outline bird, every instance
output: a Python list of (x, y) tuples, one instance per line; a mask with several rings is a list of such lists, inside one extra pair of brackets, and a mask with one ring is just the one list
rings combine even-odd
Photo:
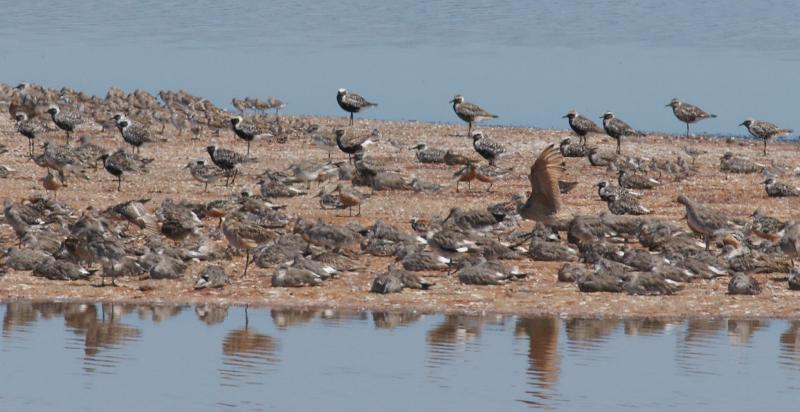
[(761, 287), (758, 281), (750, 275), (740, 272), (733, 275), (728, 284), (728, 293), (731, 295), (758, 295), (761, 291)]
[(762, 182), (764, 184), (766, 193), (770, 197), (793, 197), (800, 196), (800, 188), (796, 187), (790, 186), (784, 183), (778, 182), (773, 177), (769, 177)]
[(736, 228), (735, 223), (722, 213), (697, 202), (690, 200), (686, 195), (681, 195), (677, 198), (677, 202), (685, 206), (687, 223), (692, 231), (702, 235), (705, 241), (705, 249), (709, 251), (711, 238), (716, 235), (722, 230)]
[(338, 147), (335, 134), (324, 133), (320, 131), (317, 131), (311, 134), (311, 140), (312, 144), (328, 153), (328, 159), (330, 162), (332, 152), (336, 150)]
[(150, 199), (135, 199), (114, 205), (106, 209), (105, 214), (115, 220), (121, 220), (126, 221), (135, 225), (141, 229), (153, 233), (158, 233), (157, 225), (152, 215), (149, 215), (145, 209), (144, 204), (150, 201)]
[(444, 163), (446, 151), (440, 149), (430, 148), (424, 143), (420, 143), (410, 149), (412, 150), (416, 150), (415, 156), (418, 162), (423, 163)]
[(472, 129), (473, 123), (479, 122), (490, 119), (497, 118), (498, 116), (486, 111), (477, 105), (466, 101), (463, 96), (459, 94), (454, 96), (450, 103), (452, 103), (455, 114), (462, 120), (468, 123), (468, 136), (472, 137)]
[(192, 177), (197, 181), (204, 184), (204, 194), (207, 190), (208, 184), (216, 182), (220, 178), (227, 175), (226, 171), (219, 167), (213, 164), (208, 164), (203, 160), (196, 160), (188, 163), (184, 168), (184, 169), (188, 168)]
[(28, 139), (28, 147), (29, 155), (32, 159), (35, 153), (34, 139), (40, 134), (46, 131), (45, 127), (39, 123), (29, 119), (25, 112), (19, 112), (15, 114), (16, 123), (16, 131)]
[(353, 216), (352, 211), (353, 206), (358, 206), (358, 211), (355, 216), (361, 216), (361, 203), (365, 200), (366, 196), (354, 188), (350, 186), (345, 186), (342, 184), (338, 184), (334, 191), (338, 193), (341, 201), (344, 206), (348, 207), (351, 216)]
[(708, 113), (696, 106), (683, 102), (676, 98), (674, 98), (664, 107), (671, 107), (676, 118), (686, 124), (686, 137), (688, 138), (690, 134), (690, 127), (689, 125), (698, 121), (709, 118), (716, 118), (716, 115)]
[(117, 177), (118, 183), (118, 191), (121, 191), (121, 185), (122, 175), (125, 173), (133, 173), (133, 174), (145, 172), (147, 171), (146, 166), (154, 159), (147, 159), (141, 158), (134, 154), (127, 154), (121, 149), (111, 154), (105, 153), (100, 158), (103, 162), (104, 169), (113, 176)]
[(628, 194), (624, 194), (620, 195), (614, 193), (607, 195), (607, 204), (610, 211), (616, 215), (642, 215), (651, 214), (650, 210), (644, 207), (639, 203), (639, 199), (632, 195)]
[(124, 141), (134, 147), (134, 150), (138, 153), (141, 147), (144, 143), (153, 141), (150, 130), (140, 123), (134, 123), (124, 115), (119, 112), (112, 117), (116, 124)]
[(496, 158), (501, 154), (505, 152), (505, 148), (501, 144), (489, 138), (485, 137), (481, 131), (475, 131), (472, 135), (474, 150), (485, 159), (488, 160), (490, 165), (494, 165)]
[(779, 127), (772, 123), (751, 118), (747, 118), (738, 126), (745, 126), (751, 135), (764, 141), (763, 150), (763, 155), (767, 156), (767, 144), (770, 139), (786, 135), (792, 133), (793, 129), (784, 129)]
[(456, 178), (456, 192), (459, 193), (459, 186), (461, 182), (468, 182), (468, 190), (471, 190), (471, 182), (477, 179), (477, 166), (471, 162), (456, 172), (452, 176)]
[(754, 173), (760, 173), (764, 171), (765, 165), (756, 162), (746, 157), (738, 155), (735, 155), (731, 152), (725, 152), (723, 156), (720, 159), (720, 171), (727, 173), (747, 174)]
[(234, 132), (237, 137), (247, 142), (247, 149), (245, 157), (249, 157), (251, 142), (257, 138), (268, 137), (272, 136), (270, 132), (260, 127), (253, 122), (245, 122), (241, 116), (236, 116), (229, 118)]
[(785, 229), (781, 231), (779, 244), (781, 251), (791, 259), (792, 266), (794, 266), (793, 259), (799, 255), (800, 255), (800, 223), (796, 223), (789, 224)]
[(194, 290), (216, 288), (221, 288), (231, 283), (230, 278), (226, 275), (223, 267), (218, 265), (208, 265), (199, 273), (194, 288)]
[[(227, 149), (219, 148), (212, 144), (206, 147), (207, 151), (213, 163), (226, 172), (226, 186), (233, 184), (238, 174), (238, 169), (240, 165), (244, 161), (244, 157), (238, 153)], [(233, 180), (228, 181), (230, 176)]]
[(318, 286), (323, 283), (323, 279), (317, 274), (306, 269), (293, 267), (288, 267), (284, 265), (280, 265), (274, 272), (271, 279), (271, 283), (272, 287), (293, 287)]
[(644, 136), (644, 133), (637, 131), (625, 122), (616, 117), (614, 113), (610, 112), (605, 112), (601, 118), (603, 121), (604, 128), (607, 134), (616, 140), (617, 144), (616, 153), (621, 155), (621, 141), (623, 136)]
[(585, 146), (586, 144), (586, 136), (590, 133), (602, 133), (602, 131), (596, 123), (590, 119), (580, 114), (574, 110), (571, 110), (561, 118), (567, 118), (571, 129), (579, 136), (581, 144)]
[(363, 109), (379, 105), (376, 103), (370, 102), (361, 96), (357, 94), (349, 92), (343, 88), (337, 90), (337, 102), (342, 109), (350, 113), (350, 120), (349, 124), (353, 126), (353, 119), (354, 113), (358, 113)]
[(521, 217), (528, 220), (540, 221), (546, 224), (552, 223), (561, 208), (562, 204), (558, 181), (564, 170), (563, 158), (556, 146), (552, 144), (544, 149), (531, 167), (529, 177), (531, 192), (526, 202), (519, 207), (518, 211)]
[(246, 252), (246, 258), (245, 265), (242, 277), (247, 276), (248, 267), (252, 263), (250, 258), (251, 250), (278, 236), (269, 228), (260, 224), (252, 219), (248, 219), (246, 214), (237, 212), (223, 218), (222, 231), (229, 245), (237, 249), (244, 249)]
[(647, 190), (656, 188), (660, 185), (659, 181), (642, 174), (636, 173), (623, 169), (618, 172), (618, 182), (620, 187), (627, 189), (643, 189)]
[(374, 139), (375, 134), (361, 136), (355, 137), (347, 137), (345, 129), (339, 128), (335, 130), (336, 139), (336, 143), (340, 150), (348, 155), (348, 159), (352, 162), (352, 155), (353, 155), (359, 152), (363, 152), (367, 146), (374, 143), (373, 137)]
[(593, 147), (588, 146), (584, 143), (580, 143), (572, 144), (570, 137), (564, 137), (560, 142), (559, 149), (563, 157), (573, 157), (578, 158), (587, 157), (590, 153), (590, 151)]
[(597, 183), (598, 191), (598, 195), (601, 200), (608, 201), (611, 195), (623, 196), (628, 195), (639, 197), (639, 193), (630, 191), (622, 187), (613, 185), (606, 181), (601, 181)]
[(48, 169), (47, 173), (42, 179), (42, 184), (46, 192), (51, 191), (53, 192), (54, 199), (57, 199), (57, 191), (64, 186), (64, 183), (58, 178)]
[(56, 105), (49, 105), (47, 112), (51, 114), (51, 118), (58, 128), (66, 132), (66, 142), (69, 143), (71, 133), (80, 125), (84, 123), (83, 118), (77, 113), (63, 111)]

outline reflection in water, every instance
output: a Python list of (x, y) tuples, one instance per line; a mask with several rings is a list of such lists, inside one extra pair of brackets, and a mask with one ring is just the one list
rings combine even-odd
[(260, 385), (264, 383), (258, 379), (280, 361), (276, 353), (278, 346), (276, 340), (270, 336), (257, 332), (249, 327), (249, 319), (248, 308), (245, 308), (245, 328), (231, 330), (225, 337), (223, 341), (223, 367), (218, 370), (223, 380), (221, 386), (236, 386), (240, 383)]
[(791, 368), (800, 370), (800, 321), (790, 321), (787, 330), (781, 334), (780, 338), (781, 352), (781, 356), (780, 354), (782, 364)]
[(660, 335), (670, 327), (674, 325), (674, 323), (662, 320), (645, 318), (646, 319), (628, 319), (624, 320), (624, 333), (628, 336), (655, 336)]
[(544, 401), (551, 401), (554, 395), (555, 387), (559, 377), (559, 365), (558, 344), (560, 325), (561, 321), (556, 317), (543, 318), (518, 318), (514, 332), (516, 336), (526, 335), (529, 341), (528, 358), (528, 375), (533, 389), (525, 392), (535, 398), (521, 401), (532, 406), (545, 406)]
[(768, 322), (763, 320), (736, 320), (732, 319), (728, 320), (727, 327), (730, 341), (735, 344), (740, 345), (745, 345), (750, 346), (753, 335), (758, 331), (768, 326)]
[(285, 329), (289, 327), (307, 323), (316, 318), (319, 313), (319, 310), (293, 309), (272, 309), (270, 313), (273, 323), (278, 329)]
[(209, 325), (223, 323), (227, 317), (228, 313), (228, 307), (226, 306), (204, 304), (195, 306), (194, 310), (199, 320), (200, 320)]
[(571, 348), (580, 351), (587, 351), (592, 349), (596, 349), (603, 343), (608, 340), (608, 338), (618, 327), (620, 321), (615, 319), (585, 319), (575, 318), (566, 320), (566, 330), (567, 338)]
[(416, 322), (422, 318), (422, 315), (416, 312), (373, 312), (372, 315), (375, 327), (379, 329), (393, 329), (402, 326), (410, 325)]
[(443, 320), (439, 325), (428, 331), (426, 339), (428, 354), (426, 366), (429, 370), (431, 380), (438, 382), (442, 387), (447, 387), (446, 382), (449, 375), (437, 373), (438, 369), (451, 364), (461, 357), (475, 345), (485, 321), (484, 316), (452, 315), (445, 315)]
[(139, 318), (143, 320), (150, 319), (154, 322), (158, 323), (178, 315), (182, 312), (183, 306), (150, 305), (145, 305), (136, 307)]
[(716, 351), (720, 333), (726, 326), (724, 319), (691, 319), (686, 322), (686, 329), (679, 334), (676, 351), (676, 363), (680, 370), (689, 375), (719, 375), (715, 361), (718, 355)]

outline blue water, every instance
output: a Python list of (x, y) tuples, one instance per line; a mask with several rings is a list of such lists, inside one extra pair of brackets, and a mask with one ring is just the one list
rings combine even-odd
[(0, 306), (3, 327), (0, 339), (0, 399), (3, 410), (45, 411), (49, 410), (126, 411), (157, 410), (341, 410), (360, 411), (457, 410), (466, 411), (542, 409), (616, 411), (625, 409), (726, 411), (735, 410), (794, 410), (800, 388), (800, 323), (775, 320), (687, 320), (683, 321), (568, 319), (549, 317), (424, 315), (415, 313), (346, 312), (331, 310), (307, 311), (204, 306), (186, 307), (15, 302)]
[(800, 90), (796, 77), (800, 69), (800, 9), (794, 1), (599, 1), (577, 0), (569, 2), (513, 0), (491, 2), (471, 0), (429, 2), (348, 0), (306, 2), (298, 1), (87, 1), (59, 2), (55, 1), (0, 2), (0, 48), (3, 52), (0, 81), (13, 84), (25, 80), (55, 87), (66, 85), (102, 96), (111, 85), (128, 90), (186, 89), (228, 108), (232, 96), (278, 97), (290, 103), (286, 112), (298, 114), (342, 115), (334, 100), (336, 88), (347, 87), (381, 104), (363, 115), (375, 118), (457, 122), (447, 101), (458, 92), (501, 117), (490, 124), (566, 128), (562, 115), (571, 108), (595, 117), (609, 109), (638, 129), (682, 133), (684, 128), (663, 105), (676, 96), (719, 115), (692, 128), (697, 133), (746, 134), (738, 125), (748, 115), (798, 130), (794, 98)]

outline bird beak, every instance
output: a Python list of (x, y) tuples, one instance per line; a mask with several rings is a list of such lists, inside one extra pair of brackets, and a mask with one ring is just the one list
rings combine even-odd
[(739, 126), (745, 126), (745, 122), (743, 122), (738, 125)]
[(568, 115), (564, 115), (564, 116), (561, 117), (563, 118), (568, 118)]
[(455, 99), (451, 100), (450, 99), (449, 103), (454, 103), (455, 101)]

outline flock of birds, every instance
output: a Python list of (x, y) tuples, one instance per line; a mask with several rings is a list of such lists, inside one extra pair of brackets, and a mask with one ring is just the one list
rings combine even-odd
[[(462, 284), (500, 285), (528, 275), (502, 262), (523, 259), (565, 262), (557, 274), (560, 281), (574, 282), (582, 292), (624, 292), (639, 295), (673, 294), (695, 280), (729, 275), (728, 291), (732, 294), (759, 294), (761, 287), (752, 273), (787, 272), (790, 289), (800, 290), (800, 273), (792, 262), (800, 252), (800, 223), (783, 221), (757, 210), (749, 220), (738, 219), (681, 194), (676, 201), (685, 207), (687, 227), (669, 220), (647, 217), (652, 212), (640, 203), (640, 191), (657, 190), (664, 185), (654, 174), (687, 180), (696, 172), (692, 164), (679, 160), (642, 159), (622, 156), (622, 138), (644, 135), (608, 111), (602, 115), (602, 126), (573, 110), (564, 115), (578, 139), (547, 146), (529, 168), (530, 193), (479, 209), (451, 208), (445, 218), (411, 218), (409, 231), (379, 220), (366, 227), (353, 222), (342, 225), (292, 215), (277, 199), (311, 195), (311, 183), (339, 179), (334, 190), (321, 189), (316, 195), (323, 209), (348, 209), (351, 216), (377, 191), (440, 192), (443, 186), (407, 176), (368, 155), (370, 145), (381, 139), (380, 130), (360, 135), (353, 127), (339, 127), (330, 133), (302, 118), (280, 119), (278, 112), (286, 104), (278, 99), (233, 99), (236, 116), (186, 92), (161, 91), (158, 98), (140, 90), (128, 94), (112, 88), (104, 99), (65, 88), (59, 90), (23, 83), (15, 87), (0, 84), (0, 98), (16, 123), (16, 131), (28, 141), (27, 155), (47, 172), (41, 183), (53, 198), (37, 195), (19, 202), (5, 199), (3, 220), (14, 230), (20, 247), (5, 250), (2, 267), (30, 271), (36, 276), (60, 280), (88, 279), (100, 270), (101, 279), (147, 275), (153, 279), (183, 277), (190, 261), (217, 261), (245, 255), (243, 278), (251, 265), (274, 269), (271, 280), (274, 287), (318, 286), (344, 272), (368, 270), (358, 257), (365, 255), (394, 258), (394, 263), (375, 277), (371, 290), (377, 293), (399, 292), (405, 288), (428, 289), (435, 284), (431, 272), (456, 273)], [(168, 140), (168, 125), (180, 135), (189, 130), (196, 141), (206, 131), (214, 136), (207, 148), (208, 159), (190, 161), (185, 168), (204, 187), (224, 179), (226, 186), (234, 185), (243, 164), (259, 162), (249, 154), (253, 141), (285, 142), (290, 138), (305, 138), (329, 154), (327, 162), (301, 161), (284, 170), (268, 169), (259, 176), (259, 195), (247, 191), (207, 202), (166, 199), (151, 213), (147, 199), (130, 199), (102, 210), (91, 207), (79, 212), (56, 200), (56, 193), (73, 177), (86, 179), (98, 162), (116, 179), (122, 197), (122, 176), (146, 173), (153, 159), (140, 156), (142, 147)], [(508, 148), (473, 127), (475, 123), (498, 117), (457, 94), (450, 102), (456, 115), (467, 124), (473, 150), (487, 163), (447, 150), (402, 141), (398, 146), (411, 148), (420, 164), (457, 165), (456, 191), (476, 180), (489, 186), (512, 171), (496, 166)], [(597, 194), (610, 211), (596, 216), (567, 216), (561, 197), (577, 184), (562, 180), (566, 158), (585, 158), (594, 166), (616, 170), (618, 182), (598, 181)], [(720, 171), (726, 173), (763, 173), (768, 196), (800, 196), (800, 190), (779, 181), (769, 173), (770, 167), (744, 156), (725, 153), (720, 159)], [(82, 130), (106, 131), (113, 128), (131, 149), (110, 151), (83, 135), (75, 145), (70, 139)], [(208, 264), (197, 275), (196, 288), (219, 288), (233, 282), (221, 265)], [(769, 140), (793, 132), (763, 121), (747, 119), (740, 124), (764, 142), (764, 156)], [(340, 88), (335, 99), (354, 125), (354, 114), (378, 104)], [(687, 126), (715, 115), (674, 98), (667, 106)], [(604, 133), (616, 140), (616, 152), (604, 152), (586, 142), (589, 135)], [(226, 129), (247, 144), (245, 153), (218, 146), (216, 141)], [(35, 141), (60, 130), (65, 133), (65, 145), (46, 140), (37, 155)], [(348, 162), (331, 162), (331, 153), (338, 150), (348, 155)], [(520, 220), (536, 221), (533, 230), (521, 230)], [(683, 149), (693, 158), (705, 153), (687, 146)], [(264, 113), (275, 108), (274, 119)], [(227, 248), (214, 241), (225, 238)]]

